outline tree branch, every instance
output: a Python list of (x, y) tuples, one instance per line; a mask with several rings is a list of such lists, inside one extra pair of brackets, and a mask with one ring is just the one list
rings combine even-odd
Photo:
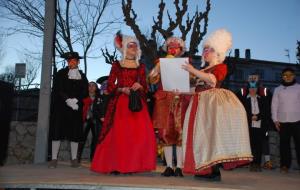
[(106, 46), (105, 48), (105, 52), (101, 47), (101, 50), (102, 54), (105, 59), (105, 61), (107, 64), (111, 64), (117, 61), (116, 47), (114, 50), (113, 54), (111, 55), (108, 50)]
[[(210, 0), (207, 0), (206, 11), (202, 13), (201, 11), (199, 14), (198, 8), (195, 15), (195, 20), (192, 33), (191, 35), (190, 46), (189, 56), (195, 55), (198, 51), (198, 46), (206, 33), (207, 33), (208, 21), (208, 15), (211, 7)], [(201, 29), (201, 21), (204, 20), (204, 26), (202, 32)]]

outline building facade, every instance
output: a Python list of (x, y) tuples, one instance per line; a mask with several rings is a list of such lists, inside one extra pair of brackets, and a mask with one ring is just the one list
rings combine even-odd
[(294, 64), (279, 62), (259, 60), (247, 58), (229, 57), (224, 61), (228, 64), (229, 70), (229, 74), (224, 82), (224, 87), (229, 89), (233, 91), (236, 91), (243, 87), (247, 85), (248, 76), (255, 74), (259, 75), (261, 85), (270, 89), (271, 91), (280, 84), (281, 80), (281, 72), (284, 68), (289, 67), (293, 68), (296, 72), (297, 80), (299, 83), (300, 79), (300, 64)]

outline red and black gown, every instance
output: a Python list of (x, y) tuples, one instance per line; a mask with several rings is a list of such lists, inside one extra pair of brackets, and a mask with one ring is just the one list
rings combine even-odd
[[(102, 130), (99, 139), (99, 143), (96, 149), (90, 170), (101, 173), (108, 173), (116, 171), (123, 173), (142, 172), (155, 170), (156, 166), (156, 145), (155, 136), (151, 119), (147, 110), (146, 97), (147, 88), (145, 72), (145, 65), (141, 64), (136, 68), (122, 68), (119, 62), (112, 63), (112, 67), (108, 81), (108, 85), (107, 89), (109, 93), (113, 95), (109, 102)], [(130, 87), (136, 82), (138, 82), (143, 86), (143, 90), (140, 90), (142, 97), (142, 103), (143, 107), (140, 112), (131, 112), (128, 107), (129, 100), (129, 96), (123, 93), (117, 91), (117, 88)]]

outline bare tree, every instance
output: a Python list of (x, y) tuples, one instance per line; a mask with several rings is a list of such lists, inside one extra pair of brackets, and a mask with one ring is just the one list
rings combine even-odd
[(21, 61), (22, 63), (26, 63), (26, 74), (22, 84), (24, 90), (25, 89), (31, 88), (29, 87), (33, 85), (33, 84), (37, 78), (42, 63), (41, 61), (42, 59), (41, 54), (34, 54), (31, 52), (27, 50), (21, 54)]
[(152, 30), (150, 38), (147, 38), (145, 34), (142, 33), (136, 21), (137, 17), (136, 13), (132, 7), (132, 0), (122, 0), (122, 8), (125, 19), (126, 24), (132, 29), (135, 34), (141, 45), (141, 48), (144, 54), (151, 63), (156, 59), (158, 55), (159, 45), (157, 42), (158, 33), (165, 39), (173, 35), (175, 29), (179, 29), (181, 33), (181, 39), (186, 40), (188, 34), (191, 30), (191, 34), (189, 46), (190, 49), (188, 53), (189, 56), (192, 56), (196, 54), (198, 50), (198, 46), (200, 43), (203, 37), (207, 32), (208, 20), (208, 16), (210, 9), (210, 0), (206, 0), (206, 8), (204, 12), (200, 12), (197, 6), (193, 16), (191, 18), (188, 12), (188, 0), (182, 0), (180, 5), (180, 0), (174, 0), (174, 4), (176, 11), (174, 19), (167, 10), (167, 15), (169, 24), (168, 24), (167, 28), (163, 28), (163, 19), (166, 3), (162, 0), (161, 0), (157, 17), (152, 19), (154, 23), (152, 26)]
[(3, 37), (4, 36), (0, 35), (0, 65), (2, 65), (2, 59), (3, 59), (5, 55), (4, 46), (4, 42)]
[[(74, 47), (80, 46), (82, 49), (84, 61), (84, 68), (86, 74), (87, 72), (87, 58), (92, 48), (95, 37), (111, 30), (114, 24), (119, 23), (119, 18), (108, 17), (105, 14), (111, 6), (118, 4), (118, 0), (99, 0), (95, 1), (91, 0), (57, 0), (56, 21), (56, 34), (55, 49), (58, 54), (61, 55), (66, 52), (71, 51), (75, 51)], [(0, 0), (0, 6), (8, 11), (1, 16), (7, 19), (17, 22), (17, 28), (10, 28), (11, 34), (18, 32), (25, 33), (39, 38), (43, 36), (44, 26), (44, 14), (45, 0)]]
[(15, 72), (13, 67), (11, 66), (7, 66), (6, 65), (5, 70), (4, 72), (0, 74), (0, 80), (10, 83), (14, 84), (15, 85), (16, 83)]
[(300, 41), (297, 40), (297, 44), (296, 57), (298, 61), (298, 64), (300, 64)]
[[(25, 77), (26, 78), (22, 79), (21, 88), (19, 89), (29, 89), (34, 83), (37, 78), (38, 74), (41, 64), (41, 54), (34, 54), (27, 50), (23, 50), (25, 51), (19, 52), (20, 57), (20, 61), (18, 61), (26, 64), (26, 72)], [(5, 67), (5, 69), (4, 73), (0, 74), (0, 79), (7, 82), (14, 84), (14, 86), (19, 86), (18, 81), (18, 80), (15, 75), (15, 67), (10, 65)]]

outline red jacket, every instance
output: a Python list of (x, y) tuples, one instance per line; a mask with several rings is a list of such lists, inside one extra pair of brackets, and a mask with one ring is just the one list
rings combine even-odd
[(83, 115), (82, 113), (83, 117), (83, 122), (86, 121), (87, 114), (90, 107), (93, 102), (93, 100), (89, 97), (87, 97), (83, 99)]

